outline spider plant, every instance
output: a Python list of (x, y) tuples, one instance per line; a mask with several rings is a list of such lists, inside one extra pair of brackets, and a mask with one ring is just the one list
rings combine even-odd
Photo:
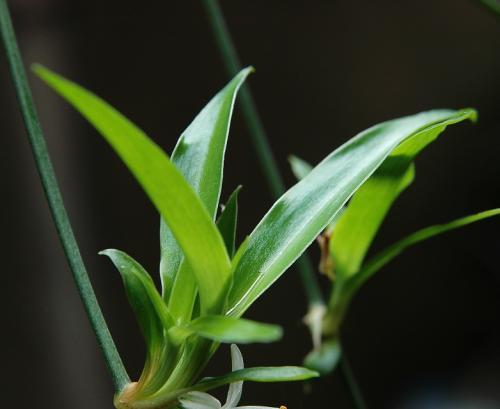
[[(122, 277), (126, 293), (146, 343), (146, 357), (142, 374), (137, 382), (129, 382), (93, 294), (62, 204), (29, 91), (8, 14), (5, 0), (0, 0), (0, 27), (14, 81), (41, 175), (62, 241), (93, 325), (115, 379), (117, 408), (168, 408), (180, 405), (186, 408), (237, 407), (243, 380), (263, 382), (302, 380), (317, 376), (316, 372), (298, 367), (274, 367), (244, 368), (239, 348), (232, 344), (233, 371), (223, 376), (197, 380), (220, 343), (273, 342), (281, 337), (281, 328), (243, 319), (242, 315), (287, 269), (327, 226), (332, 226), (353, 194), (349, 208), (368, 183), (402, 147), (434, 138), (447, 126), (476, 116), (473, 110), (438, 110), (398, 119), (370, 128), (331, 153), (302, 180), (281, 196), (246, 239), (237, 246), (235, 242), (239, 188), (230, 196), (225, 206), (219, 206), (224, 155), (234, 101), (239, 88), (252, 69), (244, 69), (206, 105), (182, 135), (170, 157), (137, 127), (97, 96), (41, 66), (34, 66), (35, 72), (51, 87), (85, 116), (123, 160), (160, 214), (160, 266), (161, 290), (157, 289), (149, 273), (132, 257), (114, 248), (102, 251), (115, 265)], [(492, 211), (411, 236), (402, 244), (390, 249), (359, 276), (369, 276), (403, 248), (427, 237), (497, 213)], [(334, 295), (323, 328), (325, 335), (335, 339), (348, 303), (344, 294), (344, 303), (336, 303)], [(204, 392), (230, 383), (227, 402), (224, 406)], [(352, 295), (359, 286), (352, 284), (343, 293)]]
[[(312, 371), (298, 367), (260, 368), (241, 369), (229, 375), (194, 384), (220, 343), (272, 342), (282, 337), (280, 327), (247, 320), (240, 318), (245, 309), (257, 298), (234, 292), (236, 287), (245, 293), (259, 281), (255, 276), (252, 284), (245, 281), (245, 272), (241, 270), (251, 243), (251, 238), (235, 251), (238, 187), (217, 216), (222, 183), (223, 161), (234, 101), (239, 88), (252, 69), (244, 69), (206, 105), (180, 137), (170, 159), (158, 146), (133, 124), (97, 96), (40, 66), (33, 69), (49, 85), (80, 111), (112, 146), (141, 185), (161, 215), (160, 232), (161, 256), (159, 270), (162, 291), (158, 291), (149, 273), (134, 259), (122, 251), (110, 248), (99, 253), (109, 257), (121, 274), (128, 299), (133, 309), (146, 344), (147, 353), (143, 370), (138, 381), (129, 383), (116, 394), (115, 405), (119, 408), (165, 408), (177, 405), (180, 396), (190, 391), (201, 391), (242, 380), (265, 381), (286, 381), (307, 379), (317, 375)], [(269, 282), (262, 287), (262, 292), (269, 286)], [(242, 301), (249, 303), (242, 307)]]
[[(366, 256), (379, 230), (393, 203), (413, 182), (415, 175), (414, 160), (420, 152), (438, 138), (447, 126), (465, 119), (476, 120), (475, 110), (467, 109), (436, 123), (424, 130), (419, 131), (392, 150), (372, 175), (365, 181), (338, 215), (317, 238), (322, 252), (318, 270), (330, 278), (332, 285), (328, 306), (322, 313), (321, 326), (317, 329), (313, 342), (315, 348), (305, 357), (305, 365), (324, 374), (331, 372), (336, 366), (341, 355), (340, 333), (341, 327), (352, 299), (365, 282), (377, 272), (408, 248), (425, 240), (444, 233), (499, 214), (500, 209), (493, 209), (457, 219), (447, 223), (426, 227), (403, 238), (367, 260)], [(310, 164), (294, 155), (289, 158), (293, 173), (301, 180), (306, 180), (314, 170)], [(364, 132), (381, 133), (395, 126), (402, 119), (398, 119), (380, 124)]]
[(476, 116), (473, 110), (436, 110), (386, 122), (361, 133), (330, 154), (305, 177), (278, 199), (248, 237), (238, 247), (234, 244), (237, 213), (237, 189), (217, 218), (217, 212), (222, 182), (223, 161), (232, 110), (237, 91), (252, 69), (246, 68), (233, 78), (201, 111), (180, 137), (170, 157), (138, 128), (100, 98), (76, 84), (39, 65), (34, 67), (35, 73), (83, 115), (109, 143), (133, 174), (161, 215), (161, 259), (159, 268), (162, 286), (161, 292), (156, 289), (150, 276), (138, 262), (120, 250), (106, 250), (101, 253), (110, 258), (121, 274), (129, 300), (136, 315), (147, 346), (146, 361), (139, 382), (129, 384), (116, 395), (115, 403), (118, 408), (157, 408), (177, 405), (179, 397), (192, 390), (205, 390), (210, 387), (242, 380), (293, 380), (310, 378), (316, 373), (295, 367), (270, 368), (252, 369), (244, 369), (216, 380), (195, 382), (221, 341), (235, 343), (273, 341), (281, 335), (277, 327), (242, 319), (244, 313), (288, 268), (342, 210), (349, 199), (379, 167), (383, 170), (396, 152), (419, 145), (436, 137), (447, 126)]

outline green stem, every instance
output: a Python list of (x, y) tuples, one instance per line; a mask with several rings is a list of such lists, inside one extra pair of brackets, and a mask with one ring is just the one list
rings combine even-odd
[(347, 358), (343, 349), (340, 359), (341, 374), (344, 381), (347, 385), (355, 409), (367, 409), (365, 402), (360, 389)]
[[(284, 184), (269, 145), (262, 122), (257, 112), (253, 98), (248, 87), (244, 84), (240, 90), (239, 102), (262, 167), (264, 171), (270, 189), (275, 198), (279, 197), (284, 191)], [(222, 13), (218, 0), (203, 0), (218, 47), (227, 70), (232, 77), (242, 68), (239, 60), (227, 26)], [(323, 297), (317, 281), (314, 275), (311, 260), (304, 254), (297, 262), (297, 266), (312, 312), (317, 305), (324, 305)], [(365, 409), (362, 396), (345, 357), (343, 353), (341, 361), (343, 375), (356, 408)], [(314, 323), (309, 326), (314, 337)]]
[[(272, 195), (277, 199), (284, 193), (285, 187), (266, 135), (262, 122), (256, 108), (254, 100), (247, 85), (243, 84), (240, 90), (238, 100), (244, 117), (247, 124), (252, 141)], [(215, 39), (228, 73), (232, 76), (236, 75), (242, 67), (219, 4), (217, 0), (202, 0), (208, 16)], [(314, 273), (310, 260), (305, 253), (297, 261), (297, 266), (310, 306), (324, 305), (323, 297)]]
[(500, 18), (500, 1), (496, 0), (479, 0), (480, 3), (485, 7), (496, 14), (496, 16)]
[(17, 43), (6, 0), (0, 0), (0, 30), (12, 78), (23, 118), (41, 181), (60, 240), (64, 250), (89, 319), (94, 331), (112, 377), (115, 388), (119, 392), (130, 381), (117, 350), (99, 306), (72, 230), (63, 202), (38, 118)]

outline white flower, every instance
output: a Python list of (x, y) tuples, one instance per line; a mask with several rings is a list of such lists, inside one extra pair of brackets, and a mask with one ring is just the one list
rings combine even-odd
[[(223, 406), (218, 399), (208, 393), (196, 391), (189, 392), (183, 395), (178, 399), (183, 409), (286, 409), (286, 407), (282, 406), (278, 408), (266, 406), (237, 406), (241, 398), (243, 383), (243, 381), (239, 381), (230, 384), (225, 404)], [(231, 344), (232, 371), (240, 370), (244, 368), (244, 364), (242, 355), (238, 347), (234, 344)]]

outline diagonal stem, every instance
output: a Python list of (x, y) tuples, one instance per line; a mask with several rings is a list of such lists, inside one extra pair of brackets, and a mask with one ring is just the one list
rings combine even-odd
[[(284, 184), (275, 161), (263, 126), (252, 96), (247, 85), (244, 83), (240, 91), (239, 102), (252, 138), (253, 143), (258, 155), (261, 167), (264, 171), (270, 189), (274, 197), (279, 197), (284, 191)], [(202, 0), (208, 15), (212, 30), (227, 71), (233, 77), (241, 68), (241, 64), (220, 7), (218, 0)], [(311, 262), (307, 255), (303, 254), (296, 264), (310, 305), (309, 309), (312, 316), (316, 308), (324, 306), (323, 297), (317, 281), (314, 275)], [(341, 360), (342, 375), (348, 387), (353, 402), (356, 409), (366, 409), (361, 393), (344, 353), (342, 353)], [(310, 326), (313, 337), (318, 336), (314, 328), (314, 322)]]
[[(247, 85), (243, 84), (240, 90), (238, 100), (248, 127), (251, 138), (270, 190), (274, 198), (278, 198), (285, 192), (285, 186), (270, 146), (260, 117), (257, 111), (254, 100)], [(219, 4), (217, 0), (202, 0), (208, 16), (213, 33), (227, 71), (232, 76), (236, 75), (242, 67)], [(297, 260), (297, 267), (311, 308), (324, 304), (322, 293), (314, 274), (311, 261), (305, 253)]]
[(340, 364), (341, 374), (344, 381), (348, 387), (351, 397), (355, 409), (367, 409), (366, 405), (359, 386), (356, 380), (344, 350), (342, 348), (342, 353), (339, 364)]
[(20, 54), (6, 0), (0, 0), (0, 33), (6, 52), (13, 83), (17, 94), (18, 101), (41, 181), (57, 231), (90, 322), (94, 331), (112, 377), (115, 388), (119, 392), (130, 381), (110, 333), (98, 303), (85, 267), (65, 209), (54, 171), (50, 160), (45, 141), (35, 107)]

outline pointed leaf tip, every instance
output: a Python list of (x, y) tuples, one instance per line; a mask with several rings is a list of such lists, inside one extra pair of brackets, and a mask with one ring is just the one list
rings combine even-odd
[(279, 278), (341, 210), (345, 204), (358, 189), (399, 145), (412, 137), (435, 129), (439, 129), (475, 116), (475, 110), (467, 109), (458, 111), (444, 110), (434, 110), (381, 123), (362, 132), (331, 153), (302, 180), (291, 188), (275, 203), (250, 235), (247, 247), (234, 271), (233, 285), (229, 297), (229, 314), (239, 316), (271, 285)]
[[(171, 160), (180, 171), (200, 199), (212, 220), (215, 219), (219, 202), (223, 178), (224, 159), (234, 105), (239, 90), (243, 83), (251, 72), (251, 67), (242, 70), (204, 106), (180, 137), (171, 156)], [(161, 257), (160, 270), (162, 281), (164, 299), (169, 303), (171, 297), (177, 299), (182, 296), (189, 305), (189, 300), (185, 299), (186, 292), (179, 282), (187, 282), (182, 274), (192, 274), (183, 264), (183, 253), (166, 222), (162, 220), (160, 230)], [(231, 256), (231, 237), (223, 236), (224, 241)], [(188, 317), (183, 317), (176, 317), (182, 320)], [(178, 294), (180, 289), (184, 294)], [(190, 292), (195, 295), (195, 290)]]
[(155, 142), (150, 139), (145, 133), (102, 99), (75, 83), (41, 66), (35, 66), (34, 70), (41, 79), (68, 102), (86, 118), (106, 140), (127, 166), (165, 220), (188, 261), (197, 280), (202, 308), (207, 311), (218, 311), (221, 307), (223, 296), (229, 284), (231, 264), (223, 240), (204, 204), (178, 168)]

